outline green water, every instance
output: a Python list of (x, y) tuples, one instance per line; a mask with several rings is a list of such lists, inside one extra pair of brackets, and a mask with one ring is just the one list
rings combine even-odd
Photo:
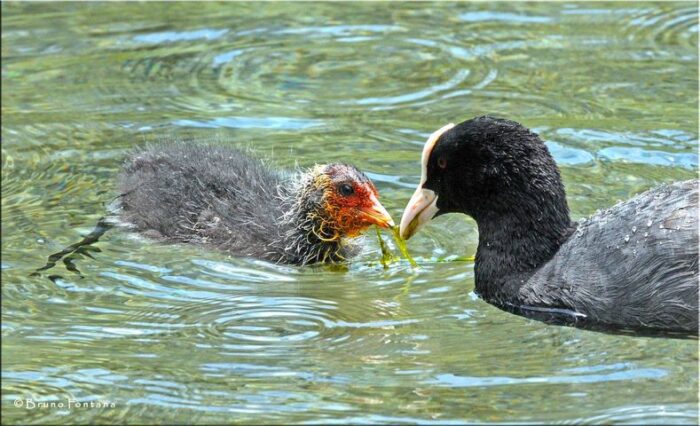
[[(519, 121), (542, 134), (561, 167), (573, 214), (578, 219), (655, 185), (696, 176), (698, 139), (698, 3), (264, 3), (200, 3), (58, 4), (2, 2), (2, 423), (306, 423), (456, 423), (473, 422), (698, 423), (698, 341), (620, 336), (548, 325), (505, 313), (474, 296), (473, 262), (445, 260), (474, 256), (477, 239), (476, 224), (465, 216), (449, 215), (435, 220), (408, 243), (420, 269), (411, 268), (405, 260), (382, 267), (375, 232), (366, 235), (367, 250), (347, 268), (296, 268), (243, 259), (194, 247), (162, 245), (113, 229), (94, 246), (102, 251), (73, 259), (84, 279), (60, 263), (50, 272), (63, 278), (28, 277), (50, 255), (88, 234), (115, 194), (114, 177), (127, 150), (146, 141), (188, 137), (224, 140), (232, 145), (251, 147), (282, 167), (348, 160), (369, 174), (379, 189), (384, 204), (397, 221), (419, 178), (419, 156), (426, 137), (440, 126), (490, 112)], [(76, 403), (108, 401), (108, 407), (74, 407)], [(27, 400), (54, 406), (28, 408)]]

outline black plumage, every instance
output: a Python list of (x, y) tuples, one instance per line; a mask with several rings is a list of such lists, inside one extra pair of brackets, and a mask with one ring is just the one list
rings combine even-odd
[(476, 290), (483, 298), (503, 308), (520, 312), (566, 312), (579, 323), (624, 328), (698, 333), (698, 180), (663, 185), (596, 214), (580, 223), (572, 222), (558, 169), (546, 146), (537, 135), (516, 122), (488, 117), (479, 117), (445, 130), (424, 153), (424, 180), (406, 209), (401, 226), (402, 235), (409, 237), (431, 217), (450, 212), (459, 212), (472, 216), (478, 224), (479, 238), (475, 267)]

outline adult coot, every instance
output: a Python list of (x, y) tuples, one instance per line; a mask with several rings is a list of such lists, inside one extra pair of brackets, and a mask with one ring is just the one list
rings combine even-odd
[(274, 170), (263, 161), (251, 157), (239, 150), (219, 145), (174, 143), (146, 146), (129, 155), (119, 178), (121, 218), (146, 235), (172, 242), (192, 243), (216, 247), (240, 255), (293, 264), (342, 261), (355, 252), (357, 247), (350, 241), (372, 225), (383, 227), (393, 226), (393, 220), (378, 200), (378, 193), (372, 182), (355, 167), (345, 164), (332, 164), (316, 166), (304, 172), (288, 174)]
[(423, 149), (421, 182), (405, 209), (400, 226), (401, 236), (408, 238), (433, 217), (450, 212), (464, 213), (477, 220), (479, 240), (475, 264), (475, 282), (477, 294), (501, 308), (524, 314), (536, 312), (565, 313), (581, 325), (590, 324), (606, 327), (698, 333), (698, 180), (669, 184), (650, 190), (578, 223), (572, 223), (558, 169), (545, 144), (537, 135), (516, 122), (488, 117), (479, 117), (456, 125), (447, 125), (431, 135)]

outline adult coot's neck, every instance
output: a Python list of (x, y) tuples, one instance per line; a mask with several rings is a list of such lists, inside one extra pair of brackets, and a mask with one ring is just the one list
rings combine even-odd
[(477, 251), (475, 269), (476, 291), (487, 299), (518, 302), (518, 290), (541, 265), (550, 260), (575, 229), (575, 225), (571, 222), (564, 189), (558, 169), (543, 143), (536, 159), (521, 158), (523, 162), (517, 167), (504, 163), (502, 172), (510, 175), (493, 186), (486, 185), (478, 202), (471, 204), (469, 213), (477, 221), (479, 232), (479, 243)]
[(487, 212), (481, 212), (475, 216), (478, 225), (479, 237), (475, 268), (477, 292), (487, 299), (497, 299), (504, 300), (517, 299), (517, 291), (536, 269), (549, 260), (570, 235), (574, 228), (569, 218), (566, 201), (550, 193), (542, 197), (521, 197), (513, 200), (512, 209)]

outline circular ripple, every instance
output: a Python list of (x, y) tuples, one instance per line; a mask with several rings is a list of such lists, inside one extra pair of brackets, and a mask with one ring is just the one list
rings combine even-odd
[[(497, 113), (529, 107), (532, 114), (550, 114), (610, 112), (597, 98), (584, 98), (578, 93), (563, 100), (553, 100), (547, 91), (548, 82), (562, 78), (556, 70), (522, 68), (521, 60), (569, 47), (563, 37), (553, 34), (540, 38), (529, 38), (518, 32), (495, 39), (483, 22), (466, 22), (464, 32), (445, 35), (427, 21), (410, 32), (398, 25), (336, 25), (294, 28), (260, 27), (239, 31), (210, 30), (205, 38), (199, 31), (168, 33), (167, 40), (149, 35), (133, 40), (122, 66), (131, 84), (115, 86), (106, 75), (105, 95), (127, 97), (136, 110), (147, 111), (158, 109), (164, 112), (186, 112), (187, 116), (173, 121), (177, 126), (207, 128), (257, 128), (294, 131), (315, 128), (323, 129), (328, 124), (319, 117), (338, 117), (350, 111), (374, 111), (423, 107), (428, 106), (438, 114), (450, 116), (463, 98), (470, 98), (475, 105), (489, 105), (488, 109), (477, 109), (483, 113)], [(143, 84), (148, 84), (150, 96), (143, 99)], [(539, 89), (524, 92), (523, 86)], [(201, 37), (193, 44), (192, 37)]]
[[(259, 49), (245, 49), (235, 52), (228, 61), (220, 65), (217, 80), (218, 86), (232, 96), (246, 98), (251, 97), (262, 102), (294, 102), (302, 104), (309, 104), (320, 101), (347, 106), (374, 107), (416, 103), (438, 93), (447, 91), (458, 86), (466, 80), (470, 73), (468, 69), (460, 67), (445, 48), (427, 41), (392, 37), (392, 43), (378, 44), (373, 37), (358, 36), (350, 41), (344, 34), (343, 37), (312, 39), (306, 43), (285, 42)], [(366, 55), (371, 55), (371, 63), (382, 63), (381, 72), (369, 72)], [(259, 94), (268, 94), (271, 87), (277, 99), (261, 98)], [(417, 76), (430, 75), (430, 81)], [(290, 35), (283, 32), (279, 36)], [(300, 45), (304, 47), (287, 47)]]
[(295, 298), (282, 298), (269, 299), (261, 298), (257, 301), (246, 303), (244, 307), (226, 307), (206, 313), (205, 318), (211, 318), (211, 322), (206, 329), (210, 336), (226, 338), (227, 343), (233, 344), (237, 342), (241, 344), (272, 345), (294, 342), (301, 342), (317, 338), (330, 320), (323, 312), (329, 308), (318, 301)]
[[(415, 38), (402, 27), (379, 25), (340, 25), (334, 26), (276, 29), (258, 28), (237, 33), (222, 34), (221, 39), (201, 43), (197, 49), (180, 49), (176, 55), (160, 46), (154, 50), (134, 53), (123, 65), (122, 70), (129, 74), (134, 95), (138, 96), (137, 87), (147, 80), (151, 92), (159, 87), (165, 97), (156, 99), (159, 103), (168, 102), (172, 108), (185, 111), (210, 111), (214, 109), (234, 110), (245, 106), (247, 111), (258, 109), (269, 117), (272, 105), (289, 115), (300, 109), (328, 112), (329, 108), (390, 109), (400, 107), (422, 105), (438, 101), (442, 96), (459, 96), (463, 90), (483, 89), (499, 75), (477, 49), (470, 49), (448, 42), (430, 39), (431, 31), (425, 31), (425, 38)], [(153, 101), (144, 100), (145, 107)]]

